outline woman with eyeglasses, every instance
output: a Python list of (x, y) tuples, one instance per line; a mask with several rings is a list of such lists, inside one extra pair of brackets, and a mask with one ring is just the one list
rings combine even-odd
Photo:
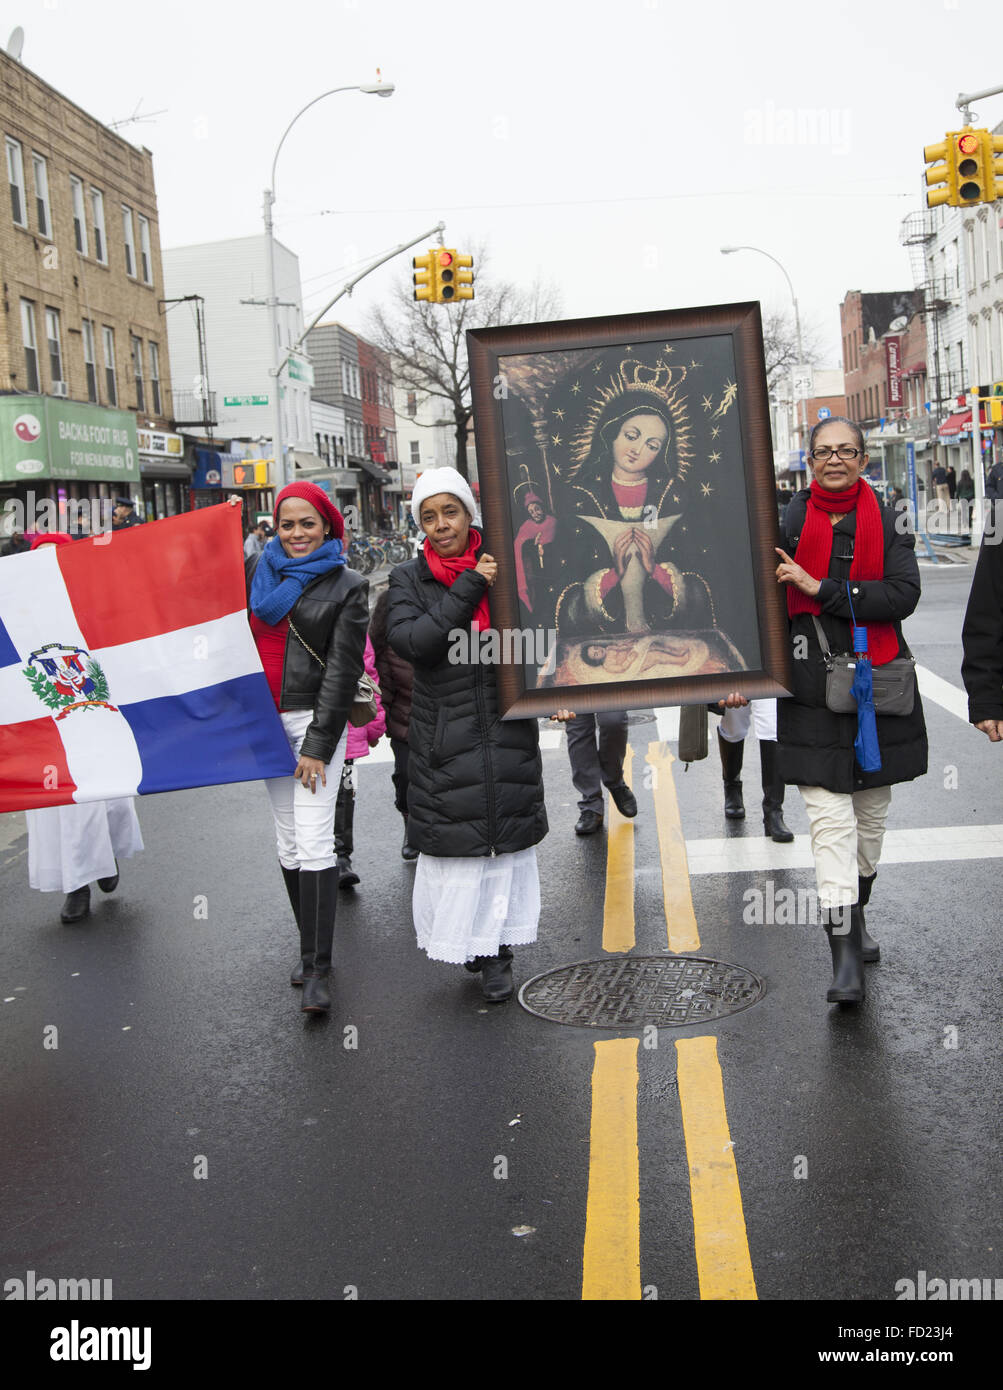
[(881, 770), (865, 773), (856, 760), (857, 715), (835, 713), (826, 706), (826, 669), (816, 621), (834, 654), (852, 653), (851, 606), (858, 626), (866, 626), (870, 658), (875, 669), (908, 651), (900, 627), (920, 601), (920, 581), (913, 536), (896, 527), (896, 511), (882, 505), (864, 475), (869, 461), (860, 427), (846, 418), (834, 417), (814, 426), (808, 443), (814, 481), (791, 500), (784, 521), (785, 549), (778, 549), (777, 580), (785, 585), (794, 659), (792, 698), (778, 701), (778, 756), (782, 780), (799, 786), (808, 813), (820, 908), (832, 955), (834, 977), (826, 995), (829, 1002), (857, 1004), (865, 997), (863, 963), (880, 959), (879, 945), (868, 935), (863, 910), (870, 898), (880, 856), (892, 785), (917, 778), (927, 771), (927, 736), (919, 692), (909, 716), (876, 715)]

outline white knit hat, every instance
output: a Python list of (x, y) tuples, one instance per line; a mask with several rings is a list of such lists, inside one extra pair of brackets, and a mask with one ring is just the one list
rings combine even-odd
[(420, 529), (420, 510), (422, 503), (430, 497), (442, 493), (451, 494), (461, 501), (471, 516), (475, 524), (480, 524), (477, 505), (469, 484), (455, 468), (444, 467), (423, 471), (418, 478), (413, 491), (411, 506), (413, 519)]

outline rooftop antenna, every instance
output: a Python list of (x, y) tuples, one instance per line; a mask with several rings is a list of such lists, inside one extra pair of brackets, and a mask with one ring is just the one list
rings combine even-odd
[(161, 114), (166, 114), (167, 108), (150, 113), (140, 114), (140, 109), (142, 102), (142, 96), (137, 103), (136, 107), (132, 116), (115, 122), (108, 122), (108, 129), (115, 129), (133, 123), (140, 123), (153, 120), (157, 116)]
[(7, 42), (6, 49), (7, 54), (15, 61), (20, 62), (25, 36), (22, 26), (16, 26), (13, 30)]

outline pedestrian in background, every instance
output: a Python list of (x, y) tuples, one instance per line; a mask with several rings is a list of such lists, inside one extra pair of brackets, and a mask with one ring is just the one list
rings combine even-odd
[(261, 553), (270, 535), (270, 530), (265, 521), (259, 521), (255, 527), (250, 531), (244, 543), (244, 557), (248, 559)]
[(357, 783), (355, 768), (356, 761), (367, 756), (383, 736), (386, 726), (385, 715), (378, 686), (379, 682), (372, 643), (367, 635), (364, 654), (365, 670), (377, 687), (375, 694), (377, 716), (364, 726), (348, 725), (345, 763), (337, 796), (334, 827), (340, 891), (359, 886), (360, 877), (351, 865), (354, 849), (354, 823)]
[(970, 530), (972, 514), (972, 504), (975, 496), (974, 481), (969, 470), (964, 469), (958, 481), (957, 488), (957, 497), (964, 505), (963, 517), (965, 528)]
[(381, 700), (386, 720), (386, 727), (394, 760), (393, 782), (396, 808), (405, 822), (401, 856), (405, 861), (415, 862), (419, 852), (408, 843), (408, 792), (409, 728), (414, 674), (413, 667), (390, 646), (387, 639), (387, 617), (389, 590), (384, 588), (377, 600), (370, 622), (370, 632), (379, 680)]
[(869, 461), (859, 425), (840, 416), (815, 425), (808, 446), (815, 475), (810, 488), (798, 494), (789, 505), (776, 579), (787, 588), (787, 603), (794, 656), (792, 697), (778, 701), (779, 766), (784, 782), (798, 784), (808, 812), (819, 902), (833, 960), (833, 981), (827, 993), (828, 1002), (857, 1003), (865, 997), (863, 962), (879, 960), (879, 945), (868, 935), (863, 910), (869, 900), (877, 872), (893, 784), (914, 779), (927, 771), (927, 737), (919, 691), (909, 716), (876, 715), (881, 768), (865, 773), (855, 758), (858, 715), (832, 712), (826, 704), (826, 667), (818, 628), (834, 654), (853, 652), (850, 600), (858, 623), (867, 627), (868, 650), (874, 670), (907, 651), (900, 623), (914, 611), (920, 598), (920, 575), (914, 552), (915, 537), (897, 530), (895, 511), (881, 505), (863, 474)]
[(114, 501), (112, 516), (112, 531), (117, 532), (141, 524), (135, 513), (135, 508), (132, 499), (127, 497), (116, 497)]
[[(480, 661), (478, 635), (489, 628), (488, 590), (498, 574), (497, 561), (483, 550), (480, 533), (473, 526), (477, 509), (468, 482), (453, 468), (424, 470), (414, 489), (411, 512), (426, 537), (422, 554), (390, 571), (387, 628), (388, 644), (415, 669), (409, 738), (408, 840), (419, 851), (412, 906), (418, 943), (431, 959), (460, 964), (481, 976), (482, 994), (492, 1003), (512, 995), (512, 946), (536, 941), (540, 909), (540, 889), (535, 847), (547, 834), (537, 720), (500, 720), (494, 664)], [(471, 650), (457, 655), (456, 634), (469, 638)]]
[(289, 983), (304, 986), (301, 1009), (316, 1014), (330, 1010), (330, 977), (338, 886), (338, 872), (334, 841), (334, 815), (347, 739), (347, 721), (364, 667), (364, 650), (368, 617), (368, 582), (346, 566), (342, 543), (344, 519), (323, 490), (310, 482), (293, 482), (278, 493), (274, 515), (276, 533), (259, 555), (246, 560), (251, 629), (271, 692), (297, 764), (293, 775), (265, 781), (273, 815), (279, 862), (299, 932), (301, 956)]
[(969, 721), (993, 742), (1003, 741), (1003, 547), (996, 539), (995, 543), (983, 538), (966, 608), (962, 632), (963, 658), (961, 674), (969, 698)]
[(9, 538), (0, 549), (0, 557), (26, 553), (31, 550), (31, 544), (26, 538), (22, 531), (16, 530), (11, 533)]
[(795, 837), (783, 820), (785, 785), (780, 776), (777, 761), (777, 700), (757, 700), (733, 707), (721, 700), (711, 712), (724, 713), (717, 731), (724, 787), (724, 814), (727, 819), (744, 819), (746, 815), (740, 779), (744, 760), (744, 742), (754, 722), (759, 748), (763, 798), (762, 803), (765, 834), (778, 843), (791, 843)]
[(603, 824), (604, 814), (603, 788), (605, 786), (621, 814), (628, 818), (636, 817), (638, 808), (636, 798), (624, 779), (624, 763), (628, 740), (628, 711), (579, 714), (567, 728), (567, 749), (572, 771), (572, 781), (579, 794), (579, 818), (575, 826), (575, 834), (584, 836), (596, 833)]

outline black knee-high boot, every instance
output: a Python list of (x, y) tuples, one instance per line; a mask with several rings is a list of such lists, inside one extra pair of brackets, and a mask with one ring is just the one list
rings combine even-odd
[(301, 921), (300, 904), (300, 891), (299, 868), (289, 869), (280, 864), (281, 870), (296, 923), (300, 939), (301, 958), (291, 973), (290, 982), (291, 986), (302, 986), (305, 972), (312, 966), (314, 945), (312, 936), (304, 933)]
[(793, 841), (794, 837), (783, 820), (784, 784), (779, 778), (777, 768), (777, 743), (772, 740), (760, 740), (760, 751), (763, 797), (764, 829), (774, 842), (789, 843)]
[(718, 740), (724, 784), (724, 814), (727, 819), (745, 819), (745, 813), (740, 776), (742, 770), (744, 755), (744, 741), (730, 742), (722, 738), (718, 730)]
[(339, 870), (335, 867), (318, 871), (300, 870), (300, 905), (304, 933), (313, 932), (314, 954), (311, 966), (304, 974), (304, 990), (300, 1010), (307, 1012), (327, 1012), (331, 1005), (329, 982), (331, 968), (339, 875)]
[(826, 996), (828, 1002), (847, 1003), (860, 1003), (865, 997), (865, 987), (861, 951), (861, 916), (859, 906), (855, 904), (848, 909), (823, 912), (823, 925), (829, 940), (833, 966), (833, 979)]
[(864, 909), (868, 904), (876, 877), (876, 873), (866, 877), (858, 875), (858, 905), (860, 909), (861, 926), (862, 958), (865, 962), (872, 963), (880, 960), (880, 946), (867, 932)]
[(335, 847), (340, 875), (339, 885), (341, 889), (353, 888), (360, 883), (359, 875), (353, 870), (351, 861), (354, 850), (354, 826), (355, 792), (354, 787), (343, 780), (340, 786), (336, 802), (334, 827)]

